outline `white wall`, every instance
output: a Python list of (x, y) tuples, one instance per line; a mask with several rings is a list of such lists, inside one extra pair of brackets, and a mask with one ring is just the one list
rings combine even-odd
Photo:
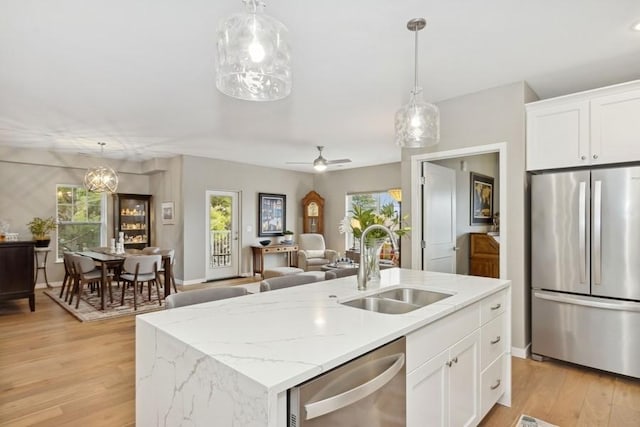
[[(523, 81), (447, 100), (438, 104), (441, 115), (441, 141), (437, 146), (424, 149), (403, 149), (402, 158), (402, 186), (404, 194), (410, 194), (411, 184), (411, 156), (416, 154), (449, 150), (503, 142), (507, 142), (507, 179), (500, 184), (507, 186), (508, 200), (508, 234), (505, 242), (507, 257), (507, 279), (511, 280), (513, 285), (512, 296), (512, 345), (524, 350), (530, 341), (529, 284), (526, 267), (527, 263), (528, 231), (526, 207), (527, 180), (525, 170), (525, 114), (524, 105), (532, 94)], [(403, 241), (403, 266), (409, 266), (411, 259), (411, 246)], [(412, 200), (405, 198), (402, 207), (411, 210)]]
[[(456, 273), (465, 275), (469, 273), (470, 240), (469, 233), (476, 232), (486, 232), (490, 230), (490, 225), (470, 225), (470, 202), (471, 198), (470, 191), (470, 173), (474, 172), (494, 178), (494, 187), (493, 212), (499, 212), (499, 190), (500, 186), (498, 156), (497, 152), (479, 155), (433, 161), (429, 162), (454, 170), (456, 178), (456, 245), (459, 249), (456, 253)], [(461, 170), (461, 161), (466, 162), (467, 170)]]
[[(177, 265), (177, 271), (182, 274), (180, 278), (189, 283), (199, 282), (205, 278), (205, 264), (206, 220), (205, 195), (207, 190), (237, 191), (241, 192), (242, 216), (240, 220), (241, 268), (241, 273), (245, 274), (250, 272), (252, 267), (251, 246), (262, 240), (258, 237), (257, 220), (258, 209), (257, 202), (259, 192), (268, 193), (283, 194), (287, 195), (286, 227), (298, 235), (302, 230), (302, 217), (301, 200), (313, 187), (313, 174), (254, 166), (233, 162), (189, 156), (182, 156), (182, 186), (181, 191), (183, 199), (182, 225), (184, 257), (181, 267)], [(265, 257), (265, 264), (267, 268), (272, 265), (284, 265), (284, 254), (282, 258), (275, 256)], [(177, 264), (182, 260), (176, 259)]]

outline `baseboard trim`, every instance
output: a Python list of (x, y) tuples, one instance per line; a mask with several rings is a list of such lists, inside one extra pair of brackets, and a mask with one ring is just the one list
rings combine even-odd
[(186, 286), (197, 284), (205, 283), (206, 281), (205, 277), (200, 279), (184, 280), (180, 280), (176, 279), (176, 283), (181, 285)]
[(526, 359), (529, 357), (530, 353), (531, 343), (530, 343), (524, 348), (512, 347), (511, 352), (512, 356), (514, 356), (522, 359)]

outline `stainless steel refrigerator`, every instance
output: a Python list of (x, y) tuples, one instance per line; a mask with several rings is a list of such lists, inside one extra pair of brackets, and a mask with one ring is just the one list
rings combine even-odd
[(640, 167), (621, 167), (615, 168), (546, 173), (531, 176), (531, 251), (532, 351), (534, 358), (545, 356), (634, 377), (640, 377)]

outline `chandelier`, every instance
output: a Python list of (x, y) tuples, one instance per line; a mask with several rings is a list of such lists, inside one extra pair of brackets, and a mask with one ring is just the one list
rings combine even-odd
[(409, 103), (400, 108), (396, 113), (395, 118), (395, 136), (396, 144), (401, 147), (414, 148), (418, 148), (430, 146), (437, 144), (440, 138), (439, 123), (439, 110), (437, 106), (423, 101), (422, 96), (422, 88), (418, 86), (418, 31), (422, 30), (426, 25), (426, 20), (423, 18), (416, 18), (411, 20), (407, 24), (407, 28), (415, 33), (415, 70), (414, 87), (411, 93)]
[(235, 98), (253, 101), (270, 101), (282, 99), (290, 94), (292, 85), (291, 54), (287, 28), (282, 23), (262, 12), (266, 4), (260, 0), (244, 0), (246, 12), (233, 14), (220, 24), (217, 34), (217, 51), (216, 86), (222, 93)]
[[(94, 192), (104, 192), (115, 193), (118, 185), (118, 177), (116, 172), (111, 168), (107, 166), (100, 166), (88, 169), (84, 177), (84, 185), (87, 190)], [(101, 146), (101, 155), (103, 154), (106, 143), (100, 142), (97, 144)]]

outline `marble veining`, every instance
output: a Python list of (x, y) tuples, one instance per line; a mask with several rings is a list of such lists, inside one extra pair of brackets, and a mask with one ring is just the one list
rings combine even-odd
[[(278, 411), (279, 399), (288, 388), (312, 378), (370, 350), (449, 314), (507, 286), (510, 282), (503, 280), (401, 269), (382, 270), (380, 287), (361, 292), (356, 290), (355, 276), (142, 315), (136, 318), (136, 425), (147, 426), (279, 426), (283, 416)], [(396, 315), (380, 314), (341, 305), (340, 302), (400, 285), (422, 288), (455, 294), (448, 298), (406, 314)]]

